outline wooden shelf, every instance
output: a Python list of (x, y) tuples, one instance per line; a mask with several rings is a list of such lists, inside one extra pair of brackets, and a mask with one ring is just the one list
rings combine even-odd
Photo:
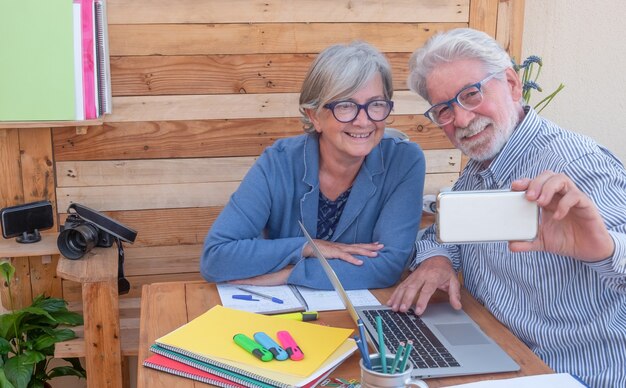
[(92, 120), (76, 121), (30, 121), (16, 122), (0, 121), (0, 129), (13, 128), (40, 128), (51, 127), (49, 128), (58, 127), (83, 127), (103, 125), (104, 119), (102, 116), (101, 118)]
[(14, 238), (0, 240), (0, 258), (7, 257), (16, 257), (39, 256), (55, 255), (60, 254), (57, 245), (57, 239), (58, 233), (49, 233), (47, 234), (41, 234), (42, 238), (39, 242), (27, 244), (18, 243)]

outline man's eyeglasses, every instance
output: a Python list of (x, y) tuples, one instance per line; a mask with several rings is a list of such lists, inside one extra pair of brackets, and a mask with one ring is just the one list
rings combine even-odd
[(358, 115), (361, 109), (365, 111), (368, 118), (372, 121), (379, 122), (385, 120), (389, 115), (393, 107), (393, 101), (389, 100), (373, 100), (363, 104), (359, 104), (352, 101), (337, 101), (326, 104), (323, 107), (332, 111), (333, 115), (338, 122), (347, 123), (353, 121)]
[(462, 108), (468, 111), (471, 111), (479, 107), (483, 101), (483, 96), (482, 89), (482, 85), (503, 72), (498, 72), (490, 75), (476, 83), (465, 87), (459, 91), (453, 99), (432, 106), (423, 114), (429, 119), (437, 125), (442, 126), (449, 124), (454, 120), (455, 114), (453, 104), (456, 103)]

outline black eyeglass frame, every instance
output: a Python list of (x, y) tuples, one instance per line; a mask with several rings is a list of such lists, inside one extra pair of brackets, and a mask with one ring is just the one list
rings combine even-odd
[[(332, 113), (334, 118), (338, 121), (342, 123), (348, 123), (353, 121), (357, 118), (359, 114), (362, 109), (364, 110), (369, 120), (375, 122), (379, 122), (383, 121), (387, 119), (391, 113), (393, 109), (394, 103), (392, 100), (384, 99), (377, 99), (375, 100), (371, 100), (364, 104), (359, 104), (353, 101), (348, 100), (344, 100), (336, 101), (323, 105), (323, 108), (329, 109)], [(349, 120), (343, 120), (339, 119), (335, 113), (334, 109), (337, 105), (343, 103), (349, 103), (354, 104), (357, 108), (355, 115)], [(370, 104), (382, 101), (389, 105), (389, 109), (385, 117), (379, 120), (376, 120), (371, 117), (368, 111)]]

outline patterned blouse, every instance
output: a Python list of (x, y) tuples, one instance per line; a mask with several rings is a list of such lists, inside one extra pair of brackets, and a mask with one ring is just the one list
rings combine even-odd
[(351, 187), (344, 192), (334, 201), (326, 198), (320, 190), (318, 209), (317, 238), (324, 240), (331, 240), (331, 239), (349, 196), (351, 189)]

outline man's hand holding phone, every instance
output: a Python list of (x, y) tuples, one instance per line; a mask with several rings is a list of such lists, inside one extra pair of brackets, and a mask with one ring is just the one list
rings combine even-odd
[(528, 179), (517, 180), (512, 183), (513, 190), (525, 190), (525, 196), (530, 201), (535, 201), (541, 209), (541, 222), (537, 239), (527, 242), (511, 242), (508, 247), (514, 252), (527, 251), (544, 251), (572, 257), (579, 260), (590, 262), (599, 261), (612, 256), (615, 249), (615, 245), (597, 208), (591, 199), (575, 185), (573, 181), (564, 174), (558, 174), (551, 171), (545, 171), (532, 180)]

